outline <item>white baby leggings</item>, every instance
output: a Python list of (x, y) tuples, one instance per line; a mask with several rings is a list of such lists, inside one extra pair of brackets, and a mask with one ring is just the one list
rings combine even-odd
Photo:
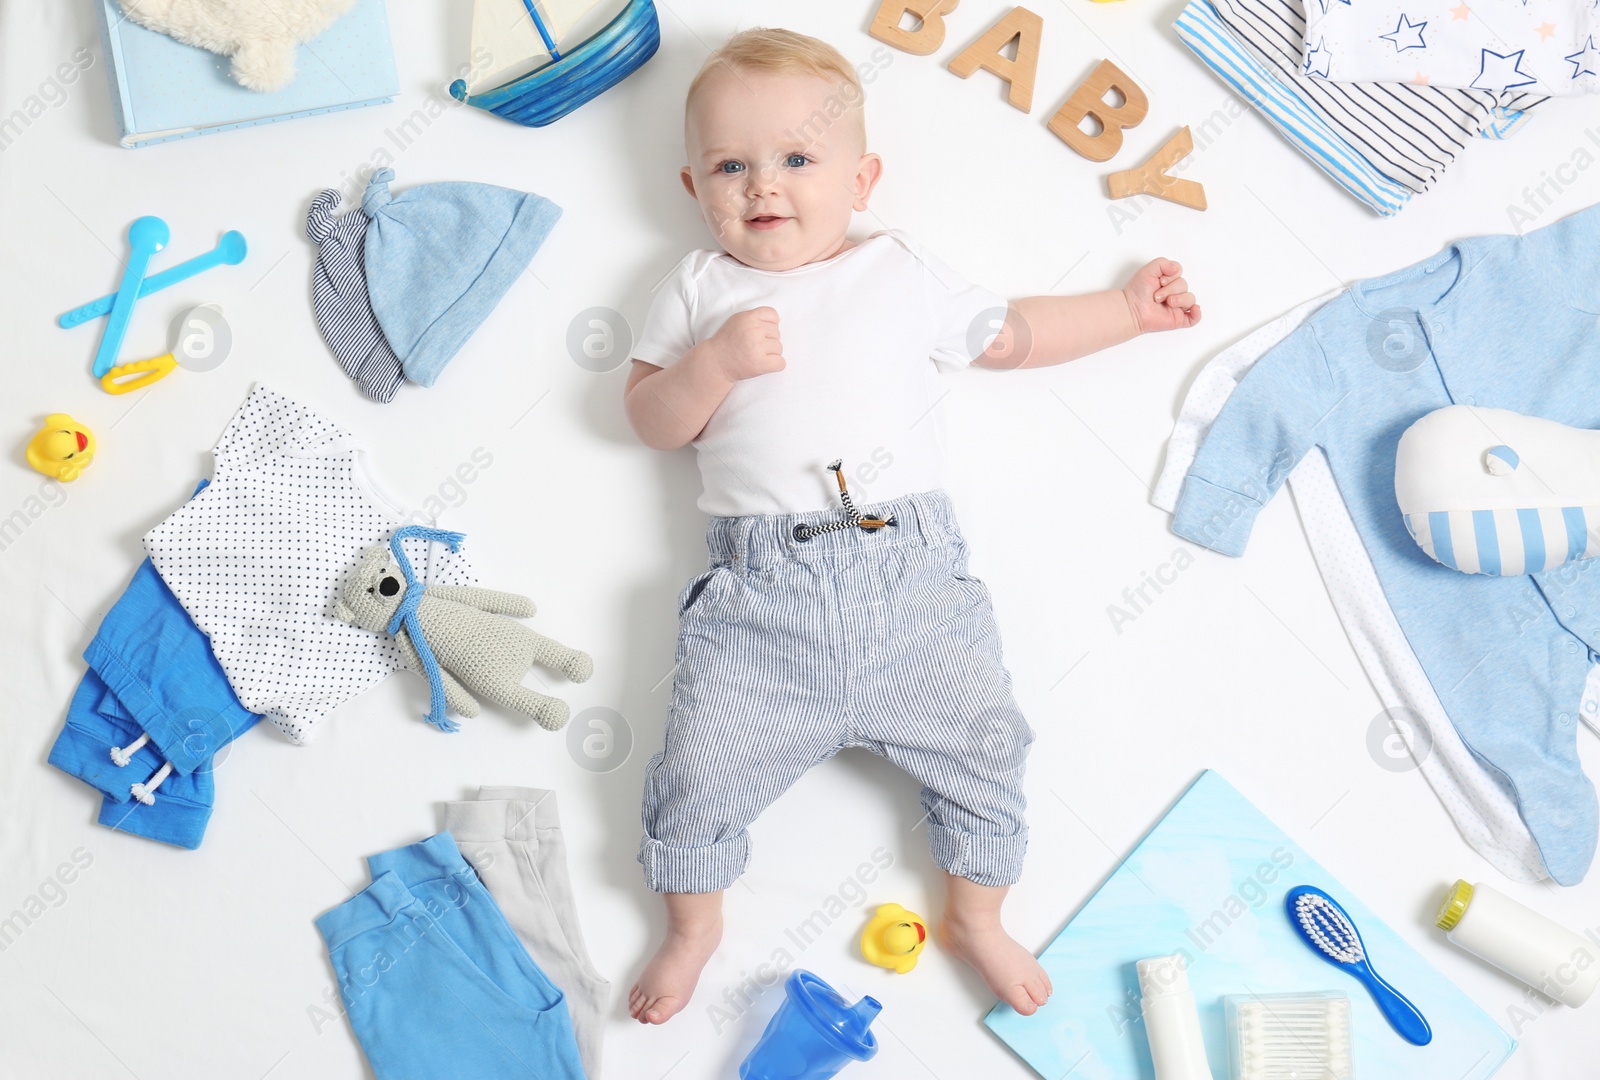
[(444, 803), (441, 826), (454, 837), (462, 856), (472, 865), (530, 955), (553, 983), (565, 994), (584, 1069), (589, 1080), (599, 1079), (605, 1014), (609, 1003), (609, 982), (598, 973), (588, 955), (579, 924), (567, 866), (567, 857), (554, 791), (520, 787), (482, 787), (476, 800)]

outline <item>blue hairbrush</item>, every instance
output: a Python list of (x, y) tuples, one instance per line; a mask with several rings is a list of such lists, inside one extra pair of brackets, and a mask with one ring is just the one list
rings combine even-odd
[(1322, 890), (1304, 885), (1290, 889), (1284, 902), (1291, 922), (1302, 938), (1319, 956), (1361, 981), (1368, 989), (1377, 1005), (1396, 1032), (1413, 1045), (1424, 1046), (1432, 1041), (1431, 1027), (1416, 1007), (1376, 973), (1367, 958), (1363, 942), (1353, 922), (1341, 906)]

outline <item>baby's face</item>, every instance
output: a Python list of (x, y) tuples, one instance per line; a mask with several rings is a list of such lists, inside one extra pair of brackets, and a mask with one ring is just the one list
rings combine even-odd
[(866, 154), (857, 98), (851, 107), (852, 89), (812, 75), (757, 72), (723, 67), (706, 78), (690, 106), (685, 133), (690, 164), (682, 170), (683, 183), (699, 203), (709, 229), (728, 253), (749, 266), (776, 272), (831, 257), (842, 249), (854, 210), (863, 210), (881, 169), (876, 155)]

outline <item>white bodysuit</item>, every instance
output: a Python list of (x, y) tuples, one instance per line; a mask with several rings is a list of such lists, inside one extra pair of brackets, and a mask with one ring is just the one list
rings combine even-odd
[[(145, 547), (158, 573), (211, 643), (215, 655), (244, 707), (264, 715), (297, 744), (308, 741), (318, 720), (404, 665), (392, 638), (341, 621), (331, 613), (342, 582), (367, 546), (385, 541), (399, 524), (434, 524), (429, 517), (409, 513), (378, 491), (366, 473), (365, 452), (343, 429), (259, 384), (251, 391), (213, 449), (215, 470), (210, 485), (144, 536)], [(408, 539), (404, 547), (420, 578), (436, 584), (476, 584), (465, 557), (439, 546)]]
[[(723, 253), (703, 249), (688, 254), (658, 291), (632, 357), (660, 367), (670, 367), (737, 313), (769, 305), (777, 311), (785, 369), (738, 382), (694, 443), (704, 486), (698, 506), (712, 517), (802, 513), (838, 507), (837, 487), (826, 465), (842, 458), (858, 504), (940, 489), (944, 481), (943, 431), (935, 408), (941, 396), (939, 369), (964, 367), (985, 350), (1002, 327), (1008, 301), (961, 278), (900, 231), (879, 232), (832, 258), (781, 272), (754, 269)], [(861, 466), (872, 467), (871, 481), (861, 481)]]

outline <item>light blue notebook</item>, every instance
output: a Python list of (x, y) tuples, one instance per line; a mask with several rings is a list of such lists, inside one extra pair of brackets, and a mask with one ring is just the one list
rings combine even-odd
[[(998, 1004), (984, 1022), (1046, 1080), (1151, 1080), (1154, 1074), (1140, 1011), (1135, 963), (1140, 959), (1184, 950), (1190, 959), (1189, 979), (1198, 1004), (1212, 1071), (1217, 1080), (1229, 1075), (1222, 995), (1340, 990), (1352, 1001), (1355, 1080), (1482, 1080), (1496, 1073), (1517, 1045), (1494, 1021), (1308, 856), (1218, 773), (1204, 772), (1039, 956), (1055, 987), (1051, 1001), (1031, 1018)], [(1430, 1046), (1414, 1047), (1395, 1034), (1359, 982), (1316, 957), (1292, 930), (1283, 906), (1286, 892), (1300, 883), (1319, 886), (1340, 902), (1358, 926), (1375, 970), (1419, 1007), (1435, 1033)]]
[(361, 0), (319, 37), (299, 46), (295, 80), (281, 92), (261, 93), (239, 86), (229, 75), (230, 59), (179, 42), (129, 21), (116, 0), (94, 0), (100, 8), (102, 39), (122, 146), (132, 148), (220, 131), (388, 102), (398, 93), (398, 80), (383, 0)]

